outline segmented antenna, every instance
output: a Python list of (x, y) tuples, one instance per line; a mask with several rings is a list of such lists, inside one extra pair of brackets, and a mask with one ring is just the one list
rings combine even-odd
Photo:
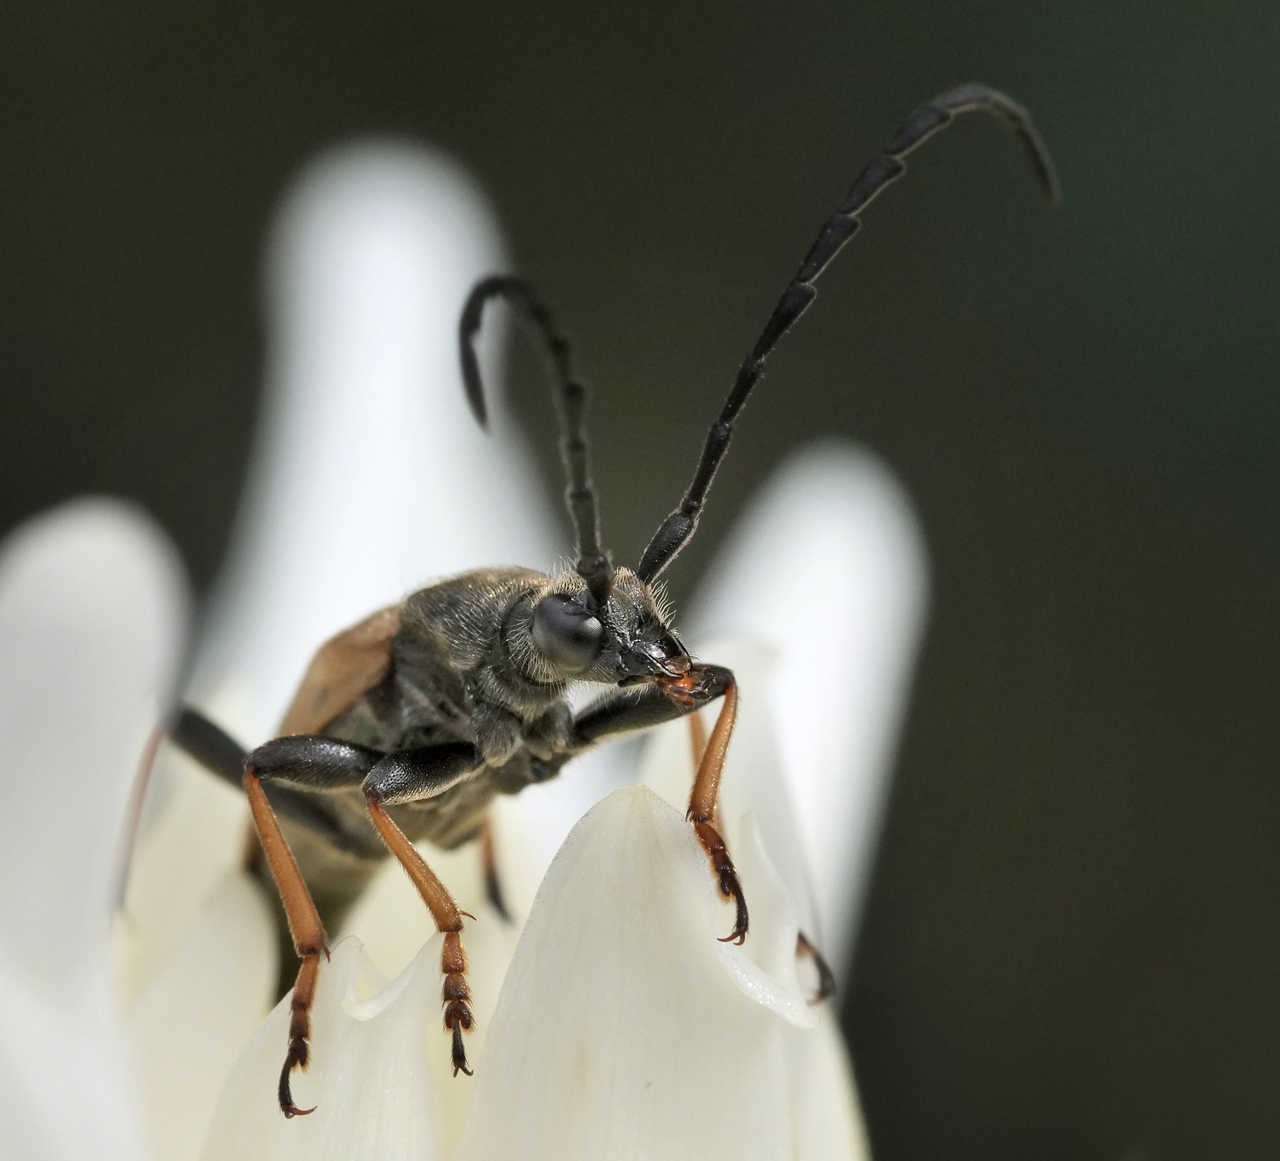
[(812, 303), (817, 293), (814, 281), (861, 225), (859, 214), (883, 188), (906, 172), (905, 156), (961, 113), (982, 109), (1003, 121), (1021, 140), (1042, 190), (1051, 206), (1060, 203), (1060, 191), (1052, 160), (1033, 126), (1027, 111), (1004, 93), (973, 82), (951, 89), (919, 108), (885, 145), (881, 153), (860, 172), (840, 206), (820, 231), (802, 265), (776, 305), (754, 349), (741, 366), (723, 409), (708, 433), (694, 477), (679, 507), (664, 520), (648, 545), (635, 572), (646, 583), (658, 577), (694, 535), (707, 492), (730, 443), (735, 420), (764, 370), (765, 361), (781, 338)]
[(585, 422), (587, 388), (574, 376), (569, 344), (557, 329), (553, 317), (525, 280), (513, 276), (493, 275), (482, 280), (470, 291), (459, 322), (459, 350), (465, 392), (474, 416), (482, 428), (487, 428), (487, 410), (474, 340), (480, 328), (485, 304), (493, 298), (504, 298), (542, 339), (560, 389), (557, 396), (561, 455), (567, 481), (565, 500), (575, 529), (578, 557), (575, 568), (599, 603), (607, 598), (612, 572), (611, 561), (601, 545), (597, 500), (590, 470), (590, 454)]

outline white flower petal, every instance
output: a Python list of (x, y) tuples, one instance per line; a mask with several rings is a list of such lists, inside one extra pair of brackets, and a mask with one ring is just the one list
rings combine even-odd
[[(247, 805), (241, 792), (215, 779), (194, 762), (168, 745), (163, 745), (153, 775), (148, 814), (133, 852), (121, 920), (116, 929), (116, 990), (123, 1011), (128, 1012), (156, 972), (171, 970), (171, 959), (216, 896), (224, 890), (227, 878), (241, 873), (249, 827)], [(267, 1009), (264, 1005), (257, 1014), (260, 1019)]]
[(70, 503), (21, 527), (6, 543), (0, 562), (0, 719), (5, 785), (4, 841), (0, 850), (5, 882), (23, 883), (23, 890), (0, 892), (0, 930), (14, 963), (51, 988), (82, 973), (84, 938), (105, 939), (115, 885), (113, 872), (127, 791), (181, 646), (187, 600), (180, 565), (162, 533), (133, 507), (107, 499)]
[(428, 1026), (439, 1037), (439, 936), (427, 942), (404, 974), (387, 986), (366, 962), (359, 940), (345, 939), (334, 948), (331, 961), (322, 965), (312, 1019), (312, 1059), (307, 1073), (294, 1072), (293, 1093), (300, 1107), (316, 1106), (312, 1115), (285, 1120), (276, 1104), (276, 1085), (287, 1039), (289, 999), (282, 1000), (263, 1024), (236, 1065), (221, 1096), (202, 1161), (434, 1161), (441, 1154), (441, 1127), (427, 1058), (425, 1032)]
[(882, 462), (866, 451), (841, 441), (826, 441), (796, 455), (768, 481), (710, 568), (688, 623), (698, 642), (724, 634), (745, 634), (777, 647), (780, 662), (768, 699), (812, 877), (821, 929), (813, 933), (840, 975), (850, 960), (856, 912), (864, 892), (927, 601), (927, 569), (921, 531), (901, 486)]
[[(131, 1161), (140, 1155), (136, 1089), (128, 1065), (128, 1057), (116, 1029), (106, 978), (84, 982), (79, 986), (66, 985), (56, 994), (34, 983), (8, 963), (0, 947), (0, 1126), (0, 1155), (31, 1161), (77, 1161), (87, 1155), (111, 1161)], [(94, 960), (94, 949), (85, 950), (86, 961)]]
[[(793, 1158), (796, 1133), (788, 1077), (788, 1035), (808, 1036), (744, 993), (741, 974), (726, 972), (716, 935), (727, 928), (727, 916), (714, 891), (707, 860), (681, 815), (643, 786), (616, 790), (575, 827), (545, 878), (510, 970), (477, 1072), (471, 1113), (454, 1161), (696, 1158), (700, 1161)], [(783, 917), (770, 917), (767, 892), (761, 892), (761, 928)]]
[(9, 885), (0, 901), (0, 1153), (26, 1159), (137, 1156), (132, 1078), (116, 1028), (109, 978), (109, 925), (120, 836), (130, 782), (178, 657), (186, 609), (185, 585), (176, 555), (156, 526), (130, 506), (106, 499), (70, 503), (19, 528), (0, 551), (0, 781), (5, 801), (0, 848), (0, 880)]
[(830, 1161), (837, 1158), (865, 1160), (870, 1157), (870, 1150), (844, 1040), (838, 1022), (838, 1012), (831, 1004), (819, 1008), (817, 1028), (811, 1034), (792, 1029), (787, 1036), (790, 1093), (794, 1130), (794, 1161)]
[[(442, 156), (405, 144), (362, 143), (335, 150), (311, 164), (285, 202), (272, 243), (269, 284), (270, 344), (265, 409), (239, 524), (200, 661), (196, 688), (202, 695), (229, 679), (238, 681), (245, 720), (228, 723), (254, 742), (271, 734), (313, 650), (330, 635), (440, 575), (502, 562), (547, 563), (554, 557), (553, 518), (522, 441), (507, 421), (499, 379), (490, 374), (491, 435), (480, 432), (465, 403), (458, 366), (457, 323), (463, 300), (476, 279), (506, 265), (487, 206), (469, 178)], [(482, 346), (495, 351), (502, 315), (496, 309)]]
[(167, 1161), (194, 1161), (198, 1158), (223, 1082), (272, 1001), (276, 982), (276, 953), (274, 920), (259, 884), (240, 871), (228, 875), (146, 984), (129, 1009), (125, 1027), (138, 1066), (149, 1156)]

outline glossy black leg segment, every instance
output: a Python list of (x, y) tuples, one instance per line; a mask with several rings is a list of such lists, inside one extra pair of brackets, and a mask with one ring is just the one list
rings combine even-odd
[(257, 776), (265, 783), (282, 784), (309, 791), (331, 791), (360, 786), (365, 778), (385, 755), (376, 750), (317, 735), (290, 735), (269, 741), (251, 753), (249, 760)]
[(184, 706), (174, 715), (166, 730), (167, 736), (181, 749), (211, 772), (238, 788), (242, 786), (247, 751), (232, 737), (198, 711)]
[(824, 224), (796, 274), (775, 307), (750, 355), (742, 364), (721, 413), (709, 431), (694, 477), (679, 507), (663, 521), (645, 551), (635, 573), (646, 582), (654, 580), (692, 538), (712, 479), (729, 445), (735, 420), (755, 385), (763, 375), (766, 359), (783, 336), (816, 298), (815, 280), (862, 224), (858, 215), (883, 188), (906, 172), (905, 156), (961, 113), (981, 109), (998, 118), (1019, 136), (1045, 197), (1056, 206), (1060, 196), (1053, 164), (1025, 109), (1001, 92), (973, 82), (950, 89), (919, 108), (891, 138), (880, 154), (862, 170), (834, 215)]
[(650, 683), (642, 686), (637, 691), (620, 690), (586, 707), (576, 716), (570, 746), (577, 752), (613, 736), (658, 725), (684, 716), (720, 697), (733, 682), (732, 671), (720, 666), (697, 666), (680, 685)]
[[(248, 752), (236, 740), (198, 711), (184, 706), (167, 725), (166, 734), (173, 743), (211, 772), (241, 791)], [(280, 784), (263, 786), (272, 809), (278, 816), (306, 827), (339, 849), (367, 858), (371, 851), (341, 826), (331, 812), (313, 796)]]
[(386, 806), (430, 798), (443, 792), (477, 768), (482, 762), (475, 747), (466, 743), (448, 743), (387, 753), (318, 735), (293, 735), (269, 741), (248, 756), (255, 772), (264, 783), (282, 784), (315, 793), (361, 787), (369, 798)]
[(362, 783), (366, 797), (383, 805), (393, 805), (427, 799), (440, 794), (468, 776), (483, 763), (475, 746), (464, 743), (450, 743), (395, 752), (384, 756), (373, 768)]

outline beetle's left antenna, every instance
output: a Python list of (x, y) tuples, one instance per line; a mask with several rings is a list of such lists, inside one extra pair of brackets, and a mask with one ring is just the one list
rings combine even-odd
[(513, 276), (492, 275), (475, 284), (466, 301), (459, 322), (459, 346), (464, 388), (473, 414), (482, 428), (487, 428), (487, 412), (481, 375), (474, 345), (487, 301), (498, 297), (506, 300), (535, 329), (543, 341), (559, 384), (558, 407), (561, 434), (560, 447), (567, 480), (565, 499), (576, 533), (578, 559), (575, 568), (599, 603), (607, 598), (613, 567), (601, 544), (598, 507), (590, 470), (590, 454), (585, 422), (586, 388), (574, 375), (569, 344), (557, 328), (549, 309), (537, 298), (527, 281)]

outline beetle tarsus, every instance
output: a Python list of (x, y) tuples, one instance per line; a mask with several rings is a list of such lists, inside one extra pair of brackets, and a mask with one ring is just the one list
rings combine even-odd
[(696, 835), (711, 863), (720, 893), (724, 899), (734, 901), (736, 909), (735, 925), (729, 935), (720, 938), (720, 942), (730, 942), (740, 946), (745, 940), (749, 927), (748, 909), (740, 881), (724, 840), (712, 824), (707, 819), (692, 817), (691, 821)]
[(440, 968), (444, 974), (442, 997), (444, 1005), (444, 1027), (452, 1034), (452, 1063), (454, 1077), (461, 1071), (471, 1077), (472, 1071), (468, 1064), (462, 1035), (473, 1027), (473, 1018), (469, 1004), (471, 997), (466, 978), (467, 962), (459, 931), (445, 932)]
[(316, 1106), (306, 1109), (300, 1108), (294, 1103), (291, 1092), (291, 1072), (295, 1066), (305, 1067), (305, 1042), (302, 1061), (295, 1058), (292, 1048), (286, 1058), (281, 1074), (278, 1089), (278, 1099), (281, 1111), (285, 1117), (291, 1119), (296, 1116), (303, 1116), (308, 1115), (315, 1111)]
[[(463, 1005), (460, 1017), (452, 1026), (452, 1061), (453, 1073), (455, 1077), (461, 1072), (468, 1076), (473, 1076), (473, 1071), (468, 1065), (465, 1048), (462, 1036), (464, 1029), (469, 1029), (471, 1025), (471, 1019), (469, 1011)], [(446, 1026), (449, 1027), (450, 1014), (446, 1014)]]
[(319, 969), (319, 957), (322, 953), (328, 958), (328, 947), (322, 942), (319, 946), (300, 949), (304, 956), (292, 994), (290, 1008), (289, 1044), (278, 1087), (278, 1099), (282, 1113), (288, 1118), (313, 1112), (315, 1107), (301, 1110), (294, 1102), (291, 1091), (291, 1075), (295, 1067), (305, 1070), (309, 1062), (310, 1010)]

